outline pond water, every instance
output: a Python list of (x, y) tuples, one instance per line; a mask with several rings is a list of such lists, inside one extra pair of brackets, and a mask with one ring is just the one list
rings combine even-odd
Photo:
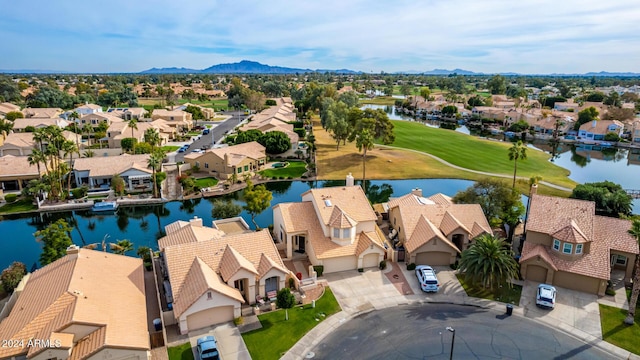
[[(36, 265), (41, 251), (41, 244), (35, 241), (34, 233), (56, 220), (62, 218), (72, 225), (74, 229), (71, 234), (73, 242), (80, 246), (102, 242), (107, 235), (106, 242), (115, 242), (122, 239), (129, 239), (137, 246), (147, 246), (157, 250), (157, 239), (164, 235), (164, 226), (179, 220), (186, 220), (197, 216), (203, 219), (204, 224), (210, 225), (213, 220), (211, 213), (213, 201), (218, 198), (206, 198), (180, 202), (171, 202), (161, 205), (152, 206), (120, 207), (116, 214), (94, 214), (86, 210), (49, 213), (18, 216), (5, 216), (0, 223), (0, 250), (0, 269), (4, 269), (14, 261), (24, 262), (29, 269)], [(387, 201), (390, 196), (400, 196), (410, 192), (414, 188), (421, 188), (425, 196), (442, 193), (452, 196), (459, 191), (472, 185), (473, 181), (448, 179), (416, 179), (412, 180), (386, 180), (370, 181), (368, 195), (373, 202)], [(284, 202), (296, 202), (301, 200), (301, 194), (314, 187), (343, 186), (345, 181), (320, 181), (316, 182), (288, 181), (267, 184), (267, 188), (273, 192), (272, 206)], [(256, 217), (256, 221), (260, 227), (266, 227), (273, 222), (271, 207)], [(235, 202), (243, 204), (240, 192), (226, 196)], [(250, 215), (243, 211), (241, 215), (249, 225), (253, 227)]]
[[(391, 120), (396, 120), (415, 121), (412, 117), (404, 114), (397, 111), (395, 105), (384, 105), (370, 104), (366, 104), (361, 107), (362, 110), (367, 109), (381, 109), (385, 111)], [(435, 128), (440, 128), (441, 120), (430, 119), (426, 120), (417, 120), (427, 126)], [(469, 135), (471, 131), (464, 125), (456, 127), (456, 131)]]

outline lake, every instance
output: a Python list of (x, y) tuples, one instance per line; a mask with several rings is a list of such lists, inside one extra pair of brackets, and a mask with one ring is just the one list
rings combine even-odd
[[(367, 109), (381, 109), (386, 112), (390, 120), (397, 120), (414, 121), (413, 117), (404, 114), (397, 111), (395, 105), (386, 105), (366, 104), (361, 107), (362, 110)], [(427, 119), (429, 120), (417, 120), (427, 126), (435, 128), (440, 128), (440, 120)], [(470, 135), (470, 130), (464, 125), (456, 127), (456, 131), (469, 135)]]
[[(137, 246), (147, 246), (157, 250), (157, 239), (163, 235), (164, 226), (179, 220), (187, 220), (196, 216), (202, 218), (205, 224), (210, 225), (213, 220), (211, 213), (213, 201), (218, 198), (202, 198), (183, 202), (179, 201), (153, 206), (121, 207), (116, 214), (94, 214), (87, 210), (25, 215), (7, 215), (0, 222), (0, 244), (0, 269), (4, 269), (14, 261), (24, 262), (29, 270), (37, 263), (41, 250), (41, 244), (35, 241), (33, 234), (55, 220), (63, 218), (73, 226), (72, 239), (75, 244), (82, 246), (101, 242), (107, 236), (106, 242), (115, 242), (122, 239), (129, 239)], [(421, 188), (426, 197), (440, 192), (450, 196), (472, 185), (473, 181), (449, 179), (414, 179), (410, 180), (381, 180), (371, 181), (369, 187), (369, 198), (376, 202), (386, 201), (389, 196), (400, 196), (410, 192), (414, 188)], [(301, 194), (313, 187), (344, 186), (345, 180), (340, 181), (320, 181), (316, 182), (294, 181), (279, 182), (267, 184), (267, 188), (273, 192), (272, 206), (284, 202), (301, 202)], [(273, 222), (271, 207), (256, 217), (256, 221), (260, 227), (266, 227)], [(241, 193), (234, 193), (226, 197), (242, 205)], [(250, 217), (244, 210), (241, 215), (249, 225), (253, 227)]]

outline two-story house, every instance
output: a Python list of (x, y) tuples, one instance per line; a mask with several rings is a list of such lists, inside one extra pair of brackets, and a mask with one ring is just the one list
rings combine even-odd
[(151, 116), (152, 120), (162, 119), (166, 121), (168, 125), (177, 129), (185, 130), (189, 130), (193, 127), (192, 114), (181, 110), (154, 109)]
[(267, 159), (264, 146), (256, 142), (249, 142), (241, 144), (225, 147), (206, 150), (204, 153), (191, 153), (184, 156), (184, 161), (190, 164), (192, 168), (199, 167), (201, 171), (205, 171), (221, 180), (225, 180), (231, 178), (235, 174), (239, 180), (246, 174), (251, 174), (263, 168), (266, 163)]
[(578, 138), (582, 140), (593, 140), (595, 141), (600, 140), (604, 140), (605, 135), (609, 133), (613, 133), (619, 136), (622, 136), (624, 128), (624, 124), (617, 120), (595, 120), (581, 125), (578, 132)]
[(85, 104), (77, 107), (72, 111), (75, 111), (78, 115), (82, 116), (90, 114), (101, 113), (103, 112), (102, 107), (102, 106), (96, 104), (92, 104), (86, 103)]

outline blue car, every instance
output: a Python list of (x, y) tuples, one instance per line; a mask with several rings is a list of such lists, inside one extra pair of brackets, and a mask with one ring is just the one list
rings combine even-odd
[(202, 337), (197, 340), (197, 351), (201, 360), (219, 360), (219, 353), (217, 347), (217, 342), (212, 335)]
[(203, 131), (203, 135), (208, 135), (210, 131), (209, 129), (204, 129)]
[(186, 150), (186, 148), (182, 147), (178, 149), (178, 153), (184, 153)]

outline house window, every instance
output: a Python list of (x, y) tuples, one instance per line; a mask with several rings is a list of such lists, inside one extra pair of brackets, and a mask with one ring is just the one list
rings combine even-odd
[(333, 231), (333, 237), (335, 238), (339, 238), (340, 236), (340, 229), (336, 228), (334, 228)]
[(211, 292), (207, 292), (207, 299), (210, 300), (212, 299), (212, 294)]
[(208, 163), (204, 163), (204, 166), (207, 170), (209, 168)]
[(621, 255), (617, 255), (615, 263), (617, 265), (622, 265), (626, 266), (627, 262), (627, 257)]
[(283, 241), (283, 233), (284, 232), (280, 231), (280, 241)]
[(237, 171), (238, 175), (239, 174), (242, 172), (242, 168), (238, 168)]
[(573, 245), (569, 243), (564, 243), (563, 246), (563, 253), (567, 254), (571, 254), (573, 249)]
[(244, 169), (245, 172), (248, 171), (249, 168), (247, 164), (246, 166), (245, 164)]
[(560, 247), (560, 241), (558, 239), (554, 239), (553, 248), (554, 250), (559, 251)]
[(351, 237), (350, 234), (351, 230), (349, 227), (348, 229), (344, 229), (343, 232), (343, 236), (341, 237), (345, 238), (349, 238)]
[(583, 246), (583, 244), (578, 244), (576, 245), (575, 254), (582, 254)]

